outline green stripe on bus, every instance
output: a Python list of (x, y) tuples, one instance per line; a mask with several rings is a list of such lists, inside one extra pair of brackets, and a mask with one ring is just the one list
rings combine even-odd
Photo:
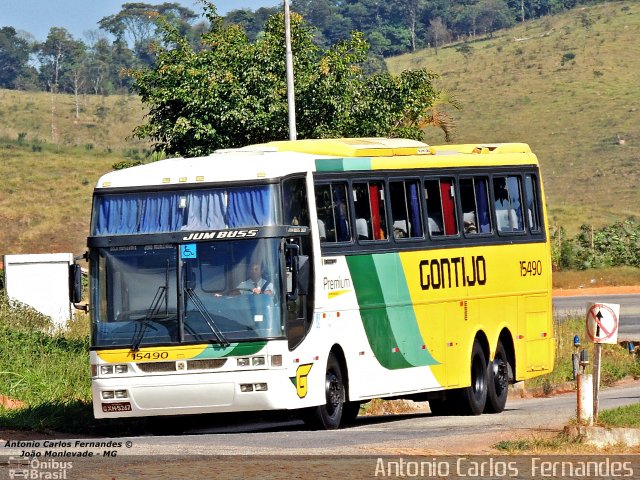
[(396, 340), (400, 342), (399, 351), (412, 366), (422, 366), (438, 364), (426, 348), (419, 329), (417, 320), (399, 254), (394, 252), (386, 254), (373, 255), (373, 259), (383, 292), (385, 305), (394, 305), (386, 308), (391, 329)]
[(367, 157), (360, 158), (350, 158), (316, 159), (316, 169), (318, 172), (341, 171), (366, 170), (371, 170), (371, 159)]
[(265, 341), (258, 342), (233, 343), (227, 347), (223, 347), (216, 345), (210, 345), (194, 358), (198, 359), (213, 358), (221, 358), (229, 356), (239, 356), (252, 355), (258, 352), (264, 348), (267, 342)]
[(382, 366), (389, 369), (398, 369), (419, 366), (433, 365), (438, 363), (427, 350), (422, 348), (424, 343), (421, 336), (398, 254), (393, 254), (348, 256), (347, 260), (359, 305), (364, 328), (370, 345), (375, 356)]

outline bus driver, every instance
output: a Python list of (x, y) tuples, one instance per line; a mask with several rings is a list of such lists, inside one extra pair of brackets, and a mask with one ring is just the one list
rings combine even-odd
[(264, 294), (273, 295), (273, 288), (272, 284), (262, 277), (262, 268), (260, 263), (253, 262), (249, 265), (248, 272), (248, 279), (240, 283), (236, 288), (242, 294)]

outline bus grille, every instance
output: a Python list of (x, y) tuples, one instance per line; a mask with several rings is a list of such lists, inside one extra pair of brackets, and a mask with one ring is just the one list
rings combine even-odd
[[(191, 371), (198, 370), (204, 370), (221, 368), (227, 361), (226, 357), (221, 359), (207, 359), (191, 360), (187, 361), (187, 370)], [(173, 372), (177, 371), (175, 361), (169, 361), (167, 362), (155, 362), (137, 363), (137, 367), (142, 371), (146, 373)]]

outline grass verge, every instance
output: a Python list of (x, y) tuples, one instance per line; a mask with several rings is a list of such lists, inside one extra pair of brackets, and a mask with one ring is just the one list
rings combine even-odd
[(611, 427), (640, 428), (640, 403), (636, 403), (631, 405), (600, 411), (598, 415), (598, 424), (602, 426)]

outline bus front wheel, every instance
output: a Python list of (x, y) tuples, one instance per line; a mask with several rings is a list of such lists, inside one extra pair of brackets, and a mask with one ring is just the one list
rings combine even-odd
[(487, 363), (485, 354), (478, 339), (474, 340), (471, 358), (471, 386), (461, 389), (459, 395), (461, 413), (471, 415), (480, 415), (485, 408), (488, 392)]
[(341, 365), (333, 353), (330, 353), (327, 363), (325, 382), (325, 393), (326, 403), (317, 407), (313, 407), (305, 418), (305, 422), (314, 428), (329, 430), (336, 429), (340, 427), (344, 409), (345, 394), (345, 390)]

